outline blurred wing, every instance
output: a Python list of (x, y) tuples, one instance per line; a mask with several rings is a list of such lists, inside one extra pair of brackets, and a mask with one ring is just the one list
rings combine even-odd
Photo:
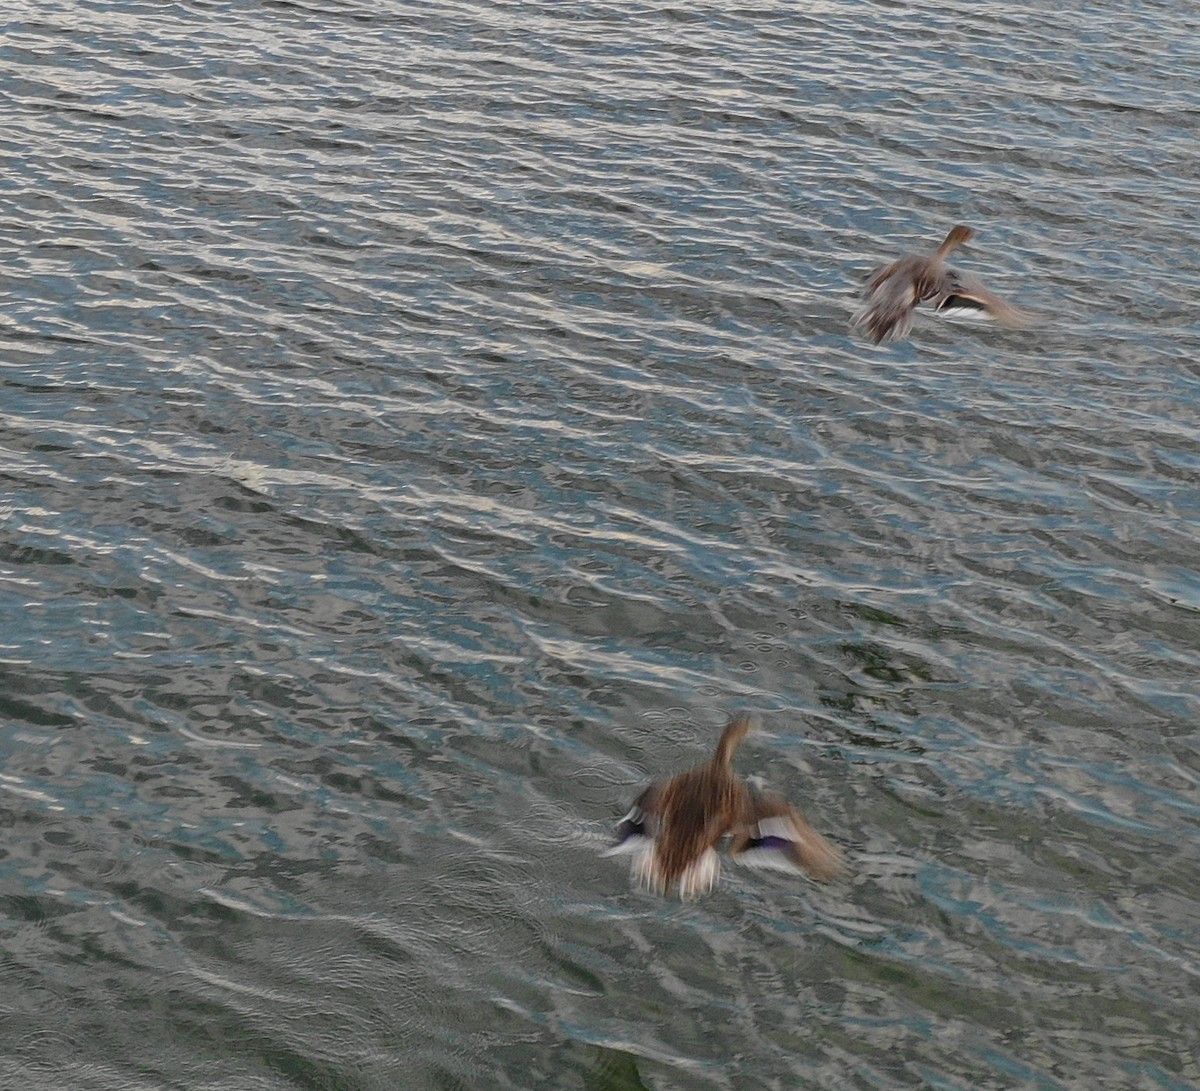
[(852, 325), (866, 330), (869, 337), (875, 344), (903, 339), (911, 331), (913, 311), (919, 300), (915, 267), (912, 259), (902, 259), (873, 273), (866, 287), (864, 306), (852, 317)]
[(659, 784), (651, 784), (636, 800), (629, 811), (616, 826), (615, 833), (615, 843), (600, 855), (607, 856), (642, 853), (652, 845), (658, 826), (658, 806), (661, 792)]
[(775, 794), (751, 792), (742, 823), (735, 831), (730, 850), (731, 857), (748, 866), (806, 874), (816, 879), (830, 880), (844, 873), (845, 867), (841, 853), (810, 825), (801, 814)]
[(1033, 320), (1030, 314), (1008, 303), (985, 287), (979, 279), (971, 275), (948, 269), (941, 290), (933, 304), (937, 313), (949, 315), (966, 315), (991, 319), (1002, 325), (1014, 328), (1029, 327)]
[(905, 339), (911, 330), (913, 311), (915, 300), (906, 304), (893, 299), (874, 301), (859, 310), (852, 319), (852, 326), (865, 329), (870, 340), (876, 344), (892, 341), (897, 341)]

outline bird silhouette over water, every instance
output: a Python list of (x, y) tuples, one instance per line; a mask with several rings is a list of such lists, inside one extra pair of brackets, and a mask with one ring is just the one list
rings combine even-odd
[(732, 770), (734, 752), (754, 726), (748, 714), (733, 717), (721, 734), (713, 759), (644, 790), (617, 828), (617, 842), (604, 855), (633, 853), (632, 872), (640, 884), (664, 893), (677, 886), (684, 900), (712, 889), (719, 875), (720, 865), (716, 847), (725, 835), (730, 835), (729, 856), (747, 865), (806, 874), (821, 880), (833, 879), (845, 870), (841, 854), (780, 796), (748, 786)]
[(928, 302), (939, 313), (968, 313), (992, 319), (1005, 326), (1020, 327), (1029, 325), (1031, 316), (1008, 303), (985, 287), (978, 278), (946, 266), (944, 261), (951, 252), (974, 237), (975, 232), (963, 224), (952, 228), (936, 251), (928, 255), (909, 255), (873, 272), (866, 288), (864, 307), (854, 316), (853, 325), (865, 328), (870, 339), (876, 343), (903, 339), (910, 332), (915, 306)]

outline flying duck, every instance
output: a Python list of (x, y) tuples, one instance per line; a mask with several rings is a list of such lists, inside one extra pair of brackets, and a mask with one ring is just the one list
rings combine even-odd
[(1003, 300), (988, 289), (975, 277), (946, 266), (944, 261), (952, 251), (974, 237), (975, 231), (963, 225), (957, 225), (951, 229), (939, 247), (931, 255), (909, 255), (875, 271), (866, 286), (864, 307), (854, 316), (853, 325), (865, 328), (870, 339), (875, 343), (903, 339), (910, 332), (914, 308), (921, 303), (929, 303), (939, 314), (967, 313), (990, 318), (1005, 326), (1020, 327), (1029, 325), (1030, 315)]
[(720, 736), (714, 756), (707, 762), (646, 788), (616, 828), (616, 842), (604, 855), (633, 854), (632, 873), (640, 884), (664, 894), (676, 887), (684, 900), (711, 890), (721, 870), (716, 846), (729, 835), (728, 856), (748, 865), (805, 874), (822, 881), (834, 878), (845, 870), (840, 852), (809, 825), (802, 815), (781, 797), (745, 784), (731, 766), (735, 751), (753, 727), (751, 716), (740, 714), (733, 717)]

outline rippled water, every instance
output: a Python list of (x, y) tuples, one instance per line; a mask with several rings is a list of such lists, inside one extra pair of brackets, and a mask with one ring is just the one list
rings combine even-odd
[[(1184, 1088), (1199, 1085), (1200, 576), (1200, 348), (1195, 150), (1200, 13), (1187, 4), (663, 3), (45, 2), (12, 4), (4, 38), (3, 248), (0, 710), (0, 1084), (39, 1089), (244, 1088)], [(641, 782), (701, 758), (730, 708), (754, 709), (764, 725), (738, 762), (802, 804), (851, 858), (852, 877), (827, 888), (728, 868), (717, 893), (686, 906), (640, 893), (597, 848)], [(862, 273), (962, 220), (980, 231), (962, 262), (1043, 320), (1028, 332), (924, 320), (902, 346), (869, 347), (847, 329)]]

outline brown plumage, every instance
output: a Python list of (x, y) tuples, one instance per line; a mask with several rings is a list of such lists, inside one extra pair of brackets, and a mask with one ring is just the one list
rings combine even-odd
[(731, 835), (730, 856), (753, 866), (804, 872), (818, 879), (831, 879), (843, 871), (842, 855), (779, 796), (750, 789), (732, 770), (734, 752), (754, 726), (750, 716), (743, 714), (734, 717), (722, 732), (713, 759), (662, 782), (654, 783), (643, 792), (617, 828), (617, 843), (606, 855), (634, 852), (633, 873), (642, 884), (665, 893), (677, 885), (683, 899), (708, 891), (720, 874), (716, 845), (727, 835)]
[(865, 289), (865, 304), (853, 319), (854, 324), (865, 328), (874, 343), (905, 338), (911, 329), (914, 309), (918, 304), (928, 302), (940, 313), (970, 312), (990, 318), (1003, 325), (1015, 327), (1028, 325), (1030, 316), (999, 298), (974, 277), (947, 267), (944, 261), (952, 251), (974, 237), (975, 232), (962, 224), (952, 228), (936, 251), (930, 255), (910, 255), (874, 272)]

